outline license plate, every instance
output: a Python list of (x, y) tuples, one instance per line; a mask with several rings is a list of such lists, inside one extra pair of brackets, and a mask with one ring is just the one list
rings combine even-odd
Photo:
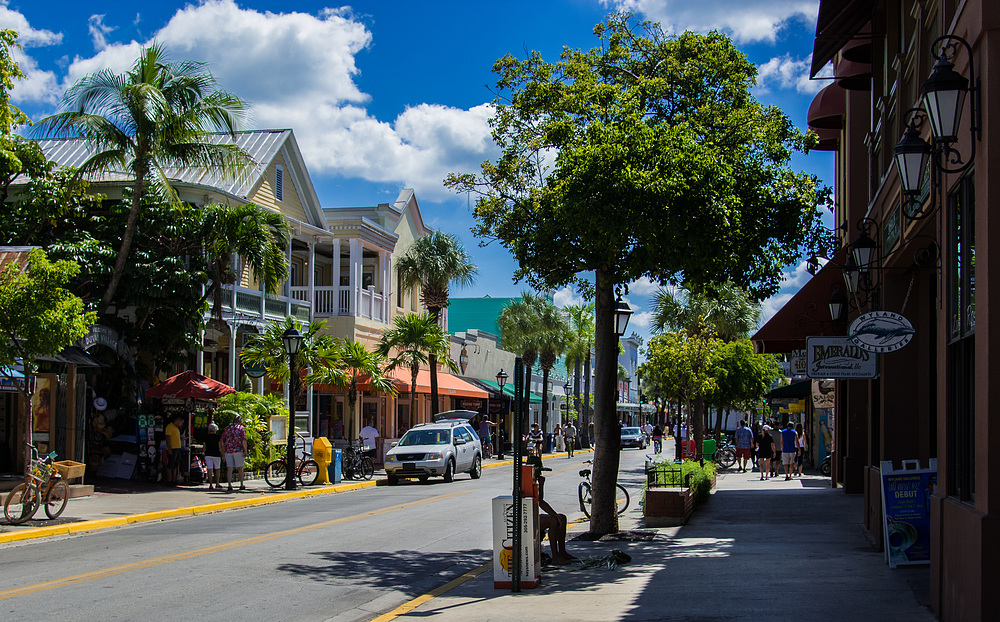
[(406, 471), (412, 471), (416, 470), (415, 463), (409, 462), (411, 463), (404, 463), (403, 466), (403, 470)]

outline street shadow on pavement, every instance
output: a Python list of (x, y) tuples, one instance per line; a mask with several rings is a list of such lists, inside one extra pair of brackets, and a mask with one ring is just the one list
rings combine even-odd
[(352, 552), (340, 551), (318, 551), (312, 554), (314, 559), (313, 563), (288, 563), (279, 565), (276, 569), (304, 580), (310, 580), (332, 585), (342, 586), (346, 584), (395, 590), (412, 595), (420, 595), (490, 561), (492, 553), (488, 550), (473, 549), (450, 552), (402, 551), (385, 552), (373, 551)]

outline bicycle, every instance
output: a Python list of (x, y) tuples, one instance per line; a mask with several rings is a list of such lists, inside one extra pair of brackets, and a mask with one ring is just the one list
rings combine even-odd
[[(319, 467), (317, 462), (312, 459), (312, 454), (307, 451), (305, 440), (300, 434), (296, 433), (298, 439), (302, 440), (302, 451), (303, 459), (299, 459), (296, 451), (296, 460), (295, 473), (303, 486), (310, 486), (315, 484), (319, 475)], [(278, 459), (267, 464), (264, 474), (266, 483), (273, 488), (278, 488), (286, 484), (286, 459)]]
[(352, 443), (344, 450), (342, 467), (344, 477), (348, 479), (356, 479), (369, 480), (373, 477), (374, 471), (374, 463), (371, 457), (366, 452), (363, 438), (359, 436), (359, 443), (357, 447)]
[(728, 436), (723, 435), (716, 452), (716, 462), (721, 468), (726, 469), (731, 467), (735, 464), (737, 459), (735, 446), (731, 445)]
[(57, 519), (65, 509), (69, 496), (69, 488), (52, 462), (57, 455), (54, 451), (43, 459), (39, 459), (37, 448), (30, 444), (25, 444), (30, 448), (32, 456), (26, 480), (11, 490), (4, 503), (4, 515), (10, 524), (21, 524), (31, 519), (40, 505), (44, 505), (46, 515), (51, 519)]
[[(578, 485), (578, 495), (581, 510), (589, 520), (591, 516), (592, 496), (591, 469), (583, 469), (579, 471), (581, 477), (586, 478)], [(620, 484), (616, 483), (617, 490), (615, 502), (617, 515), (621, 516), (628, 509), (630, 501), (630, 497), (628, 491)], [(593, 464), (590, 459), (583, 464)]]

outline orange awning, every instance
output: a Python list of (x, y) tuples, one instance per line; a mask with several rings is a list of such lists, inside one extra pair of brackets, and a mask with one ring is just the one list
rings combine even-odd
[(755, 333), (751, 339), (759, 353), (788, 353), (796, 349), (804, 349), (806, 337), (813, 336), (841, 336), (846, 334), (846, 324), (829, 322), (828, 302), (835, 288), (839, 288), (842, 293), (847, 296), (842, 269), (837, 265), (843, 265), (846, 259), (847, 247), (845, 247), (798, 291), (776, 314)]
[[(485, 391), (453, 375), (439, 371), (437, 377), (439, 396), (462, 397), (488, 399), (490, 395)], [(409, 392), (411, 380), (410, 370), (398, 368), (391, 373), (395, 380), (396, 388), (400, 393)], [(430, 372), (426, 370), (419, 370), (417, 378), (417, 393), (430, 394)], [(359, 389), (368, 390), (367, 384), (359, 383)]]

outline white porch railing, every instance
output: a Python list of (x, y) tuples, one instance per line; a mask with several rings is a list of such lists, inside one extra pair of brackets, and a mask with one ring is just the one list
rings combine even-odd
[[(351, 291), (349, 287), (331, 286), (314, 286), (314, 312), (316, 316), (350, 315), (350, 299)], [(384, 311), (386, 296), (374, 291), (374, 286), (360, 290), (360, 308), (356, 311), (356, 316), (369, 318), (382, 322), (387, 322)], [(296, 286), (290, 289), (292, 300), (309, 303), (309, 287)]]

